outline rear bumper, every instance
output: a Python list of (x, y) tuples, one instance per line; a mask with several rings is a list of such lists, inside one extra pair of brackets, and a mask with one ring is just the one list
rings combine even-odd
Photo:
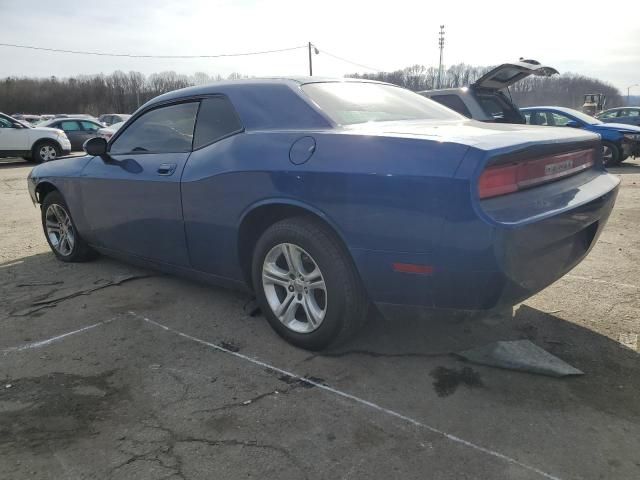
[[(535, 199), (540, 205), (540, 212), (522, 222), (509, 221), (509, 216), (520, 210), (510, 202), (504, 202), (509, 208), (484, 209), (491, 216), (480, 221), (452, 225), (444, 230), (441, 254), (416, 254), (385, 252), (378, 255), (368, 254), (369, 263), (365, 268), (368, 274), (365, 280), (374, 303), (462, 310), (482, 310), (499, 309), (514, 305), (535, 294), (560, 278), (582, 261), (596, 242), (608, 219), (617, 197), (619, 179), (604, 172), (586, 183), (568, 191), (563, 185), (565, 207), (555, 212), (546, 204), (559, 200), (560, 196), (552, 198), (551, 190), (559, 187), (552, 185), (533, 190), (522, 195), (519, 199), (528, 204)], [(431, 275), (421, 275), (392, 272), (390, 266), (395, 262), (434, 265)]]

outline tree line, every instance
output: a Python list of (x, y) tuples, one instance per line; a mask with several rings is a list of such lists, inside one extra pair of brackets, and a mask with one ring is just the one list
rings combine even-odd
[[(45, 114), (68, 113), (85, 113), (95, 115), (106, 113), (131, 113), (139, 106), (154, 97), (172, 90), (194, 85), (204, 84), (223, 79), (220, 75), (212, 76), (199, 72), (190, 76), (178, 74), (172, 71), (157, 73), (146, 76), (141, 73), (117, 71), (108, 75), (84, 75), (66, 78), (42, 78), (8, 77), (0, 80), (0, 111), (7, 113), (32, 113)], [(603, 93), (607, 95), (607, 107), (621, 106), (624, 101), (618, 89), (603, 81), (576, 74), (569, 73), (558, 76), (548, 77), (528, 77), (512, 86), (509, 91), (518, 106), (554, 105), (580, 109), (583, 102), (583, 95), (587, 93)], [(398, 85), (416, 91), (434, 89), (438, 83), (438, 68), (414, 65), (400, 70), (368, 74), (350, 73), (349, 77), (382, 81)], [(443, 69), (441, 88), (450, 88), (466, 86), (474, 82), (491, 68), (460, 63)], [(234, 72), (225, 79), (234, 79), (246, 77)]]
[[(624, 100), (619, 90), (610, 84), (600, 80), (573, 73), (567, 73), (550, 77), (529, 76), (511, 86), (509, 90), (513, 100), (519, 107), (542, 105), (552, 105), (580, 109), (583, 103), (584, 95), (590, 93), (604, 93), (607, 97), (607, 107), (611, 108), (624, 105)], [(348, 77), (383, 81), (404, 87), (415, 91), (436, 89), (438, 85), (438, 68), (421, 65), (414, 65), (400, 70), (368, 74), (351, 73)], [(443, 71), (440, 84), (442, 88), (456, 88), (470, 85), (494, 67), (481, 67), (462, 63), (446, 67)]]
[[(172, 71), (157, 73), (147, 76), (135, 71), (127, 72), (117, 71), (109, 75), (84, 75), (66, 78), (40, 78), (8, 77), (0, 80), (0, 110), (8, 114), (17, 113), (49, 114), (64, 113), (89, 114), (96, 116), (103, 113), (131, 113), (147, 101), (161, 94), (174, 90), (194, 85), (209, 83), (224, 78), (220, 76), (211, 76), (200, 72), (191, 76), (181, 75)], [(234, 73), (227, 77), (231, 79), (242, 78), (240, 74)]]

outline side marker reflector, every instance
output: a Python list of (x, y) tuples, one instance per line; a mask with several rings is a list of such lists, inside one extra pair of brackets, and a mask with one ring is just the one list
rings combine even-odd
[(434, 271), (434, 267), (431, 265), (423, 265), (403, 263), (393, 263), (392, 265), (394, 271), (402, 273), (406, 273), (426, 275), (431, 275)]

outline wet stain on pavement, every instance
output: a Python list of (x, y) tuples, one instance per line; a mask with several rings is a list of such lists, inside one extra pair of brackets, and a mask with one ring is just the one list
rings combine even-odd
[(471, 388), (483, 386), (480, 374), (476, 371), (469, 367), (464, 367), (457, 370), (439, 366), (431, 371), (430, 375), (434, 380), (433, 385), (436, 392), (440, 397), (445, 397), (453, 394), (461, 384)]
[(240, 351), (240, 347), (236, 345), (237, 344), (227, 341), (222, 341), (220, 344), (221, 347), (231, 352), (235, 353)]
[(70, 442), (95, 433), (94, 423), (103, 419), (123, 394), (109, 383), (110, 371), (99, 375), (86, 377), (60, 373), (54, 373), (39, 377), (31, 377), (11, 380), (11, 387), (0, 390), (0, 447), (8, 444), (19, 445), (36, 450), (47, 447), (50, 442)]

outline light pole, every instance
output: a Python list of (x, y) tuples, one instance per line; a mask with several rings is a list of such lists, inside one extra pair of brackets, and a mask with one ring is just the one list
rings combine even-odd
[(438, 76), (437, 89), (441, 88), (442, 67), (444, 42), (444, 25), (440, 25), (439, 40), (439, 46), (440, 54), (439, 63)]
[(313, 48), (313, 52), (317, 55), (320, 53), (318, 49), (310, 42), (308, 42), (308, 52), (309, 72), (309, 76), (313, 76), (312, 55), (312, 50)]
[(627, 106), (630, 106), (630, 90), (631, 88), (640, 86), (640, 84), (632, 84), (634, 85), (630, 85), (627, 89)]

